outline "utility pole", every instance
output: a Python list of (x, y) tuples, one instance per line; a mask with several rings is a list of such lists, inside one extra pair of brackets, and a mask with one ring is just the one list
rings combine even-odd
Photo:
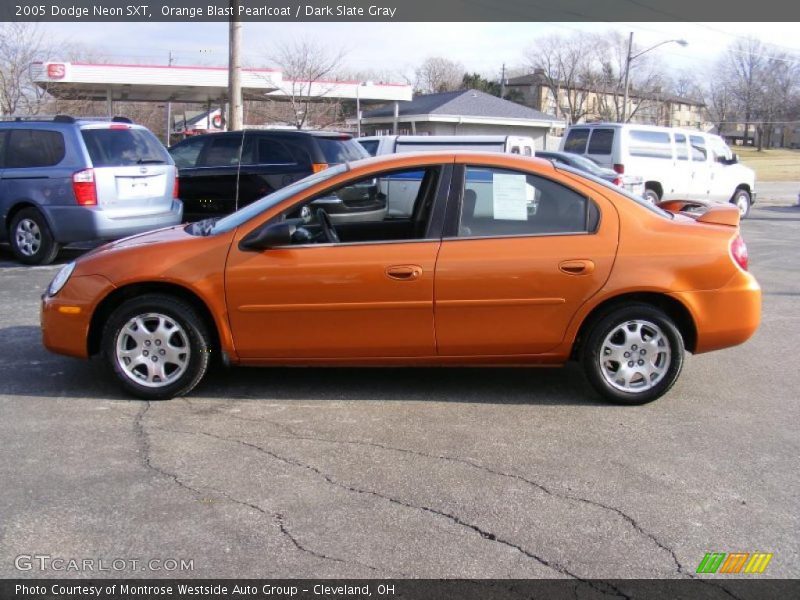
[[(170, 138), (172, 126), (172, 117), (171, 102), (169, 99), (167, 103), (166, 118), (166, 127), (165, 142), (167, 147), (170, 147), (171, 138)], [(173, 56), (171, 51), (169, 51), (168, 62), (168, 66), (172, 67), (173, 61)]]
[(243, 111), (241, 85), (240, 45), (241, 41), (241, 23), (238, 18), (239, 10), (239, 0), (229, 0), (229, 5), (231, 9), (231, 15), (229, 23), (229, 73), (228, 96), (229, 105), (228, 124), (228, 130), (241, 130), (243, 126)]
[(504, 98), (505, 94), (506, 79), (505, 74), (505, 63), (502, 64), (501, 84), (501, 88), (500, 99)]
[(625, 66), (624, 85), (624, 97), (622, 109), (622, 115), (621, 122), (626, 123), (629, 88), (629, 77), (630, 65), (632, 58), (631, 54), (632, 50), (633, 36), (633, 32), (630, 32), (629, 37), (626, 60)]

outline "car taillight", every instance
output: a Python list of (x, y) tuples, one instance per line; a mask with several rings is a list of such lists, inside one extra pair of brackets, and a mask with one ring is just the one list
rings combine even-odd
[(731, 242), (730, 249), (731, 255), (737, 265), (744, 270), (748, 270), (749, 261), (747, 247), (743, 239), (739, 234)]
[(312, 173), (317, 173), (327, 168), (328, 168), (328, 164), (324, 163), (313, 163), (312, 166)]
[(175, 199), (179, 199), (179, 178), (176, 171), (173, 188), (173, 193), (172, 197)]
[(614, 164), (613, 166), (613, 170), (618, 173), (620, 174), (624, 174), (625, 173), (625, 169), (624, 164)]
[(613, 179), (612, 183), (615, 185), (622, 187), (623, 186), (623, 182), (622, 178), (618, 177), (614, 179)]
[(84, 206), (97, 205), (97, 200), (96, 187), (93, 169), (87, 169), (74, 173), (72, 177), (72, 184), (74, 195), (78, 204)]

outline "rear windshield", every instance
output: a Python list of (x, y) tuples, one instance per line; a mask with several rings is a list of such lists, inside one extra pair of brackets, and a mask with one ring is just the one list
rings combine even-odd
[(589, 136), (589, 130), (585, 128), (578, 129), (573, 129), (569, 130), (564, 146), (564, 151), (577, 154), (582, 154), (585, 152), (587, 143)]
[(360, 160), (369, 156), (366, 150), (355, 140), (350, 138), (346, 139), (318, 137), (315, 138), (319, 148), (328, 164), (335, 164), (353, 161)]
[(81, 132), (94, 167), (106, 167), (125, 166), (145, 164), (160, 164), (169, 163), (169, 156), (166, 150), (150, 131), (145, 129), (126, 128), (109, 128), (83, 129)]
[(363, 148), (367, 151), (370, 156), (376, 156), (378, 150), (379, 144), (379, 140), (359, 140), (359, 142)]

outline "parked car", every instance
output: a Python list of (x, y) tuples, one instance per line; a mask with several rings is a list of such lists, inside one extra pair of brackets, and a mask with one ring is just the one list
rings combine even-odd
[(571, 153), (566, 152), (546, 151), (537, 151), (537, 157), (543, 158), (571, 166), (579, 170), (584, 171), (621, 187), (630, 193), (639, 196), (644, 196), (644, 182), (641, 176), (618, 173), (612, 169), (599, 166), (596, 162), (586, 157)]
[[(169, 150), (179, 170), (181, 194), (185, 207), (185, 219), (189, 221), (227, 215), (274, 191), (330, 166), (364, 158), (369, 156), (350, 134), (320, 131), (246, 130), (193, 136), (175, 144)], [(364, 213), (381, 210), (380, 201), (369, 203), (369, 194), (360, 206), (357, 201), (365, 199), (361, 194), (351, 206), (343, 201), (329, 203), (327, 209), (330, 214)]]
[(15, 257), (26, 265), (47, 264), (54, 260), (61, 246), (69, 243), (114, 239), (182, 222), (182, 205), (178, 198), (177, 175), (172, 159), (154, 135), (146, 128), (119, 117), (104, 121), (58, 116), (53, 118), (0, 120), (0, 241), (8, 241)]
[[(43, 342), (50, 351), (83, 358), (100, 353), (127, 392), (151, 400), (188, 394), (204, 376), (212, 358), (237, 365), (560, 365), (573, 358), (580, 360), (590, 383), (608, 400), (628, 404), (648, 403), (670, 390), (681, 370), (685, 352), (702, 353), (743, 343), (755, 332), (760, 320), (761, 290), (748, 268), (736, 207), (716, 205), (692, 216), (668, 213), (596, 177), (549, 161), (492, 153), (444, 152), (396, 155), (331, 167), (284, 188), (228, 216), (144, 234), (104, 246), (61, 268), (42, 299)], [(311, 209), (317, 199), (391, 174), (425, 172), (408, 213), (369, 222), (333, 224), (324, 208)]]
[(618, 173), (641, 175), (645, 183), (645, 198), (654, 203), (662, 200), (685, 199), (732, 203), (738, 207), (741, 216), (745, 219), (756, 200), (754, 171), (738, 163), (738, 159), (721, 137), (696, 131), (634, 124), (604, 123), (593, 123), (570, 126), (562, 142), (560, 150), (591, 158), (602, 166), (612, 168)]
[(534, 156), (535, 152), (535, 144), (533, 138), (526, 136), (494, 135), (438, 135), (434, 136), (420, 135), (388, 135), (384, 136), (369, 136), (356, 138), (371, 156), (410, 152), (453, 150), (488, 151)]

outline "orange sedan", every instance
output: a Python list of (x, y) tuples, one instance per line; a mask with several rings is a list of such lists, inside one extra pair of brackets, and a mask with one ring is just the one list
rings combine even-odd
[(584, 173), (537, 159), (489, 153), (446, 152), (389, 156), (329, 168), (280, 190), (226, 217), (147, 233), (105, 245), (62, 268), (41, 301), (44, 345), (52, 351), (83, 358), (100, 353), (126, 390), (144, 399), (162, 399), (187, 394), (201, 381), (212, 359), (235, 365), (560, 365), (570, 360), (581, 360), (588, 380), (602, 396), (617, 403), (638, 404), (656, 399), (671, 389), (681, 370), (685, 352), (700, 353), (740, 344), (753, 335), (760, 321), (760, 287), (747, 269), (747, 251), (739, 232), (739, 213), (734, 206), (714, 205), (687, 212), (683, 202), (673, 201), (663, 210)]

